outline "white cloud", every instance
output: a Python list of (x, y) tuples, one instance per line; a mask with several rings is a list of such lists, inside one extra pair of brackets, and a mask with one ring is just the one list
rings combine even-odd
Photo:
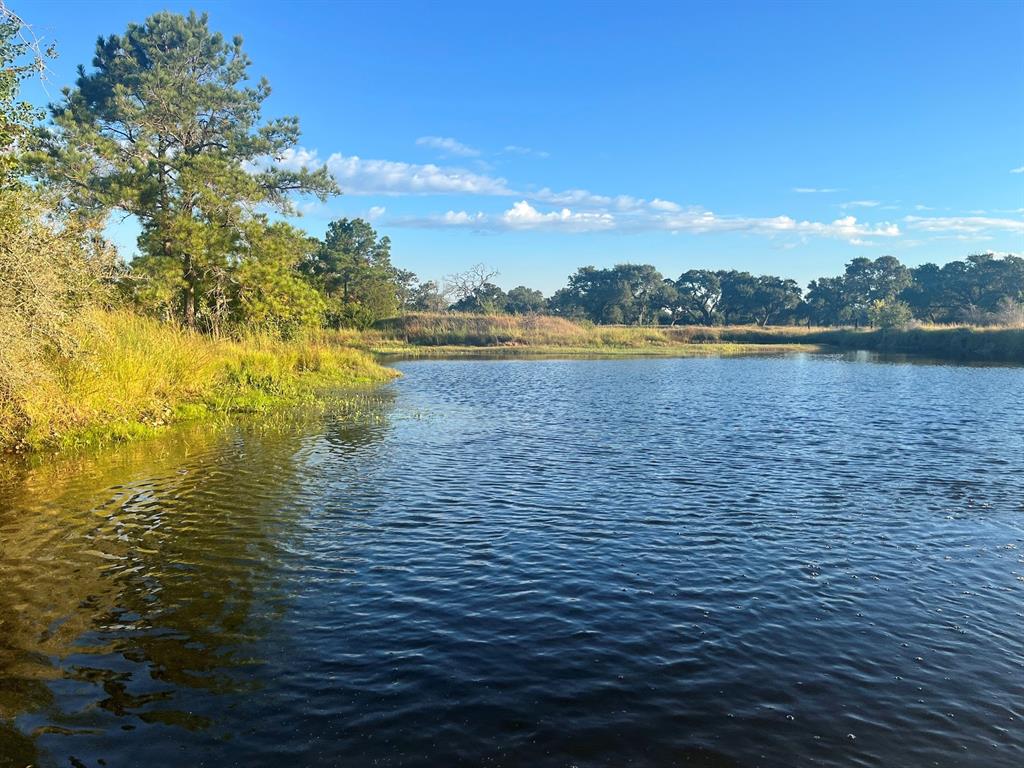
[(903, 219), (911, 229), (937, 233), (948, 233), (977, 234), (992, 230), (1001, 230), (1020, 233), (1024, 233), (1024, 220), (974, 216), (929, 217), (907, 216)]
[[(546, 187), (534, 192), (515, 191), (504, 178), (455, 167), (370, 159), (334, 153), (325, 162), (313, 151), (297, 147), (283, 153), (275, 162), (288, 169), (327, 167), (346, 194), (384, 196), (419, 195), (458, 195), (516, 197), (518, 201), (499, 214), (450, 210), (445, 214), (391, 219), (386, 224), (413, 227), (466, 227), (478, 230), (497, 231), (540, 229), (571, 232), (615, 231), (626, 232), (662, 231), (698, 234), (738, 232), (790, 239), (816, 237), (840, 239), (856, 245), (871, 245), (879, 238), (900, 237), (901, 227), (891, 222), (867, 223), (849, 215), (830, 221), (798, 220), (786, 215), (770, 217), (723, 216), (696, 206), (685, 208), (676, 202), (660, 198), (647, 199), (628, 195), (601, 195), (581, 188), (556, 192)], [(907, 229), (939, 237), (948, 236), (981, 239), (994, 232), (1024, 233), (1024, 219), (972, 214), (957, 216), (905, 216), (901, 222)], [(872, 199), (846, 202), (842, 207), (885, 208)], [(369, 209), (369, 217), (377, 219), (386, 215), (384, 206), (376, 205)], [(838, 189), (797, 188), (809, 192), (828, 192)], [(920, 213), (930, 209), (919, 204), (913, 208)], [(551, 206), (546, 211), (537, 203)]]
[(605, 230), (615, 227), (615, 218), (611, 213), (574, 212), (568, 208), (547, 212), (542, 212), (533, 207), (527, 201), (523, 200), (516, 203), (502, 214), (501, 221), (510, 229), (529, 229), (543, 227), (551, 227), (581, 231)]
[(650, 207), (656, 210), (670, 212), (676, 212), (681, 210), (681, 206), (678, 204), (671, 201), (654, 198), (650, 203)]
[(799, 221), (787, 216), (757, 218), (745, 217), (724, 217), (702, 209), (679, 210), (670, 212), (647, 209), (634, 209), (626, 212), (573, 210), (567, 207), (545, 211), (538, 209), (526, 200), (520, 200), (500, 215), (492, 217), (480, 212), (473, 214), (463, 211), (451, 211), (439, 216), (399, 219), (388, 223), (398, 226), (431, 228), (440, 227), (464, 227), (488, 231), (539, 230), (574, 232), (619, 231), (625, 232), (666, 231), (673, 233), (701, 234), (739, 232), (772, 236), (786, 235), (827, 237), (841, 239), (860, 245), (874, 244), (869, 238), (900, 236), (899, 226), (889, 223), (874, 225), (857, 222), (855, 217), (849, 216), (830, 222)]
[(415, 143), (419, 146), (424, 146), (438, 150), (444, 154), (462, 157), (477, 157), (481, 154), (480, 150), (471, 147), (460, 142), (453, 138), (448, 137), (430, 136), (424, 136), (418, 138)]
[(598, 195), (582, 189), (571, 189), (556, 193), (550, 189), (545, 187), (534, 193), (529, 194), (530, 199), (557, 205), (580, 205), (602, 207), (612, 205), (612, 196)]
[(1024, 174), (1024, 166), (1021, 166), (1010, 170), (1010, 173), (1017, 174)]
[(381, 217), (386, 212), (386, 208), (383, 206), (373, 206), (368, 210), (367, 218), (372, 221)]
[(308, 150), (302, 147), (285, 149), (281, 155), (276, 159), (276, 164), (285, 170), (296, 171), (306, 168), (313, 170), (319, 168), (322, 164), (318, 156), (317, 150)]
[(344, 193), (352, 195), (413, 195), (434, 194), (511, 195), (515, 193), (508, 187), (506, 180), (457, 168), (448, 168), (430, 164), (419, 164), (382, 160), (364, 159), (357, 156), (345, 156), (335, 152), (327, 161), (326, 165)]
[(536, 150), (532, 148), (518, 145), (511, 144), (505, 146), (501, 152), (505, 154), (512, 154), (526, 156), (533, 156), (541, 158), (547, 158), (551, 155), (547, 152), (542, 150)]
[(841, 190), (838, 188), (825, 188), (803, 187), (794, 187), (793, 192), (804, 194), (814, 194), (833, 193)]
[(457, 212), (450, 209), (443, 217), (444, 223), (450, 225), (465, 225), (469, 224), (480, 223), (486, 220), (486, 215), (481, 212), (474, 214), (470, 214), (465, 211), (461, 211)]
[(773, 217), (723, 217), (709, 211), (695, 209), (676, 216), (663, 217), (659, 222), (659, 228), (696, 233), (735, 232), (746, 232), (771, 236), (784, 234), (807, 235), (845, 239), (850, 241), (861, 240), (866, 237), (897, 237), (900, 233), (898, 226), (890, 223), (875, 225), (859, 223), (854, 216), (847, 216), (829, 223), (797, 220), (785, 215)]

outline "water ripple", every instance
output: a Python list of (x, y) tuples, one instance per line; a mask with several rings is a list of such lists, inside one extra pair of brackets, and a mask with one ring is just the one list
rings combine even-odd
[(307, 415), (274, 427), (247, 421), (219, 431), (192, 429), (61, 467), (32, 469), (0, 492), (0, 765), (437, 766), (1019, 766), (1024, 753), (1024, 370), (875, 364), (825, 356), (684, 360), (411, 362), (402, 364), (406, 376), (349, 412)]

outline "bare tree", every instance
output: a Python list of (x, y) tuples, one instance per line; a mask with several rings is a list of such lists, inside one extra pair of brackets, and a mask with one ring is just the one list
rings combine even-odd
[(476, 295), (496, 278), (500, 273), (496, 270), (479, 262), (463, 272), (450, 275), (445, 278), (444, 293), (453, 295), (459, 299)]

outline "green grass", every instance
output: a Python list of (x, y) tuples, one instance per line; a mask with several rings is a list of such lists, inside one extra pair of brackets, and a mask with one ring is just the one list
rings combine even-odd
[(1024, 328), (920, 325), (902, 329), (863, 329), (784, 326), (763, 328), (756, 326), (655, 326), (639, 327), (594, 325), (545, 316), (500, 316), (416, 313), (380, 322), (371, 331), (338, 331), (345, 343), (378, 353), (417, 356), (443, 356), (494, 353), (525, 355), (672, 355), (750, 353), (768, 351), (842, 349), (913, 354), (948, 360), (1024, 363)]
[(396, 375), (363, 351), (348, 348), (324, 336), (293, 341), (282, 341), (259, 335), (241, 339), (215, 339), (124, 312), (93, 311), (78, 319), (70, 330), (75, 339), (75, 354), (49, 354), (42, 375), (35, 376), (0, 412), (0, 449), (19, 452), (86, 447), (125, 441), (148, 435), (170, 423), (241, 412), (263, 413), (284, 405), (321, 402), (330, 392), (385, 381)]

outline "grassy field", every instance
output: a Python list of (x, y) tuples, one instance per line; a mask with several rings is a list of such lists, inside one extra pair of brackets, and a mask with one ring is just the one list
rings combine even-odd
[(803, 350), (865, 350), (892, 353), (914, 354), (949, 360), (1024, 363), (1024, 328), (919, 325), (902, 329), (875, 329), (733, 326), (648, 326), (644, 327), (602, 326), (572, 322), (562, 318), (541, 316), (498, 316), (422, 313), (383, 321), (370, 331), (338, 331), (341, 341), (374, 352), (421, 356), (481, 354), (498, 351), (506, 354), (651, 355), (718, 354)]
[(324, 391), (385, 381), (398, 374), (380, 365), (366, 352), (350, 349), (323, 338), (286, 342), (258, 336), (237, 340), (217, 340), (128, 313), (92, 311), (79, 318), (72, 327), (75, 354), (52, 354), (15, 396), (0, 397), (0, 450), (20, 452), (102, 445), (148, 434), (168, 423), (224, 413), (267, 411), (281, 405), (317, 401)]

